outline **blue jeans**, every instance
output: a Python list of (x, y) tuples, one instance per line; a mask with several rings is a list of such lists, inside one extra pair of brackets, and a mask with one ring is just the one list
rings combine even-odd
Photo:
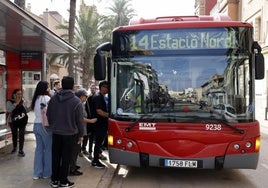
[(52, 132), (47, 129), (43, 127), (42, 123), (34, 123), (34, 126), (33, 131), (35, 135), (36, 139), (36, 146), (34, 160), (34, 169), (33, 176), (42, 178), (43, 177), (50, 177), (52, 173)]

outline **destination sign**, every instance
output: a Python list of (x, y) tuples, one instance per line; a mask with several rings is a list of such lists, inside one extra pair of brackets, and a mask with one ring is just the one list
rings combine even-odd
[(237, 32), (233, 29), (219, 28), (203, 29), (198, 28), (194, 29), (180, 29), (158, 30), (145, 30), (137, 31), (134, 33), (129, 34), (129, 51), (146, 50), (169, 50), (200, 49), (221, 49), (238, 48), (238, 38)]

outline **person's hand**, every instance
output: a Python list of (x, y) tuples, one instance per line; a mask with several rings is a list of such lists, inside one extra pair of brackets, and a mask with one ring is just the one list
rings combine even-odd
[(17, 105), (21, 102), (22, 98), (20, 95), (16, 95), (15, 99), (14, 97), (15, 105)]
[(20, 100), (17, 96), (15, 99), (15, 104), (16, 106), (20, 104), (21, 100), (21, 98)]
[(93, 118), (91, 119), (87, 119), (87, 123), (95, 123), (97, 120), (97, 118)]
[(91, 123), (93, 123), (97, 122), (97, 118), (93, 118), (89, 120), (91, 120)]

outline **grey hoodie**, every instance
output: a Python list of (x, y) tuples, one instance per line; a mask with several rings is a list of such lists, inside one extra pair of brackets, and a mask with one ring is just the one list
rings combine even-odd
[(51, 129), (54, 134), (65, 135), (71, 135), (78, 134), (81, 138), (84, 134), (83, 113), (83, 107), (81, 102), (79, 98), (75, 96), (74, 92), (71, 90), (60, 90), (55, 93), (51, 98), (48, 104), (47, 112), (47, 116), (49, 124)]

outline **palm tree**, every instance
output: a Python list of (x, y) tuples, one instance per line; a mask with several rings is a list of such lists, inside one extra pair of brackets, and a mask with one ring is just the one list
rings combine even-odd
[[(69, 37), (69, 43), (73, 45), (74, 43), (74, 39), (75, 25), (76, 9), (76, 0), (70, 0), (70, 8), (69, 23), (69, 27), (68, 31)], [(72, 51), (73, 50), (69, 50), (69, 55), (68, 66), (68, 70), (69, 76), (74, 77), (74, 55)]]
[(111, 10), (113, 12), (113, 16), (115, 21), (115, 27), (123, 25), (127, 25), (128, 24), (130, 19), (134, 16), (135, 16), (135, 11), (132, 7), (131, 9), (131, 0), (113, 0), (113, 5), (108, 9)]
[(123, 25), (127, 25), (129, 23), (130, 19), (134, 17), (136, 14), (135, 15), (135, 10), (131, 8), (131, 0), (113, 0), (111, 7), (108, 7), (108, 8), (111, 12), (111, 14), (107, 16), (103, 15), (100, 19), (101, 24), (100, 31), (101, 37), (103, 42), (109, 41), (111, 38), (112, 30), (116, 27)]
[[(69, 24), (67, 28), (68, 28), (68, 40), (70, 44), (74, 45), (74, 34), (75, 26), (76, 8), (76, 0), (70, 0), (70, 6), (69, 13), (70, 11), (69, 18)], [(69, 76), (74, 77), (74, 54), (72, 50), (70, 48), (69, 51), (68, 58), (64, 58), (67, 59), (69, 59), (68, 60), (67, 64), (66, 64), (68, 68), (68, 72)]]
[(97, 47), (100, 42), (99, 37), (99, 33), (98, 28), (99, 22), (98, 15), (96, 12), (96, 7), (94, 6), (89, 7), (81, 5), (80, 11), (79, 15), (76, 20), (77, 25), (75, 35), (75, 43), (78, 47), (81, 58), (83, 70), (83, 87), (87, 88), (92, 75), (93, 75), (93, 62), (91, 61), (95, 52), (96, 47)]

